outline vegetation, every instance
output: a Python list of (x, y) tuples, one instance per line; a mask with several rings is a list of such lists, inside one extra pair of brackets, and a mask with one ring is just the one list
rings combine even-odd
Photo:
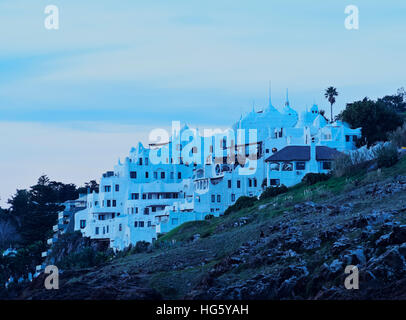
[[(89, 182), (84, 187), (78, 188), (73, 184), (65, 184), (61, 182), (51, 181), (47, 176), (43, 175), (38, 180), (36, 184), (27, 190), (17, 190), (15, 194), (8, 200), (9, 209), (0, 209), (0, 249), (4, 250), (10, 246), (17, 249), (17, 255), (13, 256), (1, 257), (0, 270), (0, 281), (2, 283), (12, 275), (15, 280), (22, 276), (26, 277), (29, 272), (35, 273), (35, 266), (42, 262), (41, 253), (47, 249), (47, 241), (52, 235), (52, 228), (57, 222), (58, 213), (63, 209), (62, 203), (68, 200), (77, 199), (80, 193), (86, 192), (87, 188), (97, 188), (95, 182)], [(65, 262), (74, 265), (78, 261), (90, 253), (83, 252), (82, 254), (71, 257), (72, 261)], [(90, 263), (95, 263), (100, 258), (95, 256), (91, 259)]]
[(390, 133), (389, 134), (389, 140), (395, 145), (399, 148), (406, 147), (406, 124), (402, 125), (404, 126), (399, 127), (394, 131)]
[(280, 185), (282, 186), (274, 187), (270, 187), (266, 188), (262, 194), (261, 193), (260, 200), (262, 200), (272, 198), (277, 196), (278, 195), (288, 192), (289, 189), (284, 185)]
[(313, 185), (319, 182), (328, 180), (331, 176), (329, 174), (319, 173), (308, 173), (303, 177), (302, 181), (305, 185), (309, 185), (307, 186)]
[(333, 120), (333, 105), (336, 101), (336, 98), (338, 95), (337, 89), (331, 86), (332, 87), (328, 87), (325, 91), (325, 98), (329, 101), (331, 108), (331, 123)]
[(60, 261), (59, 266), (64, 269), (76, 269), (87, 268), (99, 265), (104, 262), (108, 260), (109, 256), (104, 252), (97, 251), (90, 247), (86, 247), (80, 251), (66, 256)]
[(346, 109), (341, 112), (336, 118), (346, 122), (353, 128), (357, 128), (362, 127), (362, 137), (358, 142), (358, 146), (366, 145), (370, 146), (379, 141), (387, 141), (389, 138), (389, 133), (395, 130), (402, 125), (404, 121), (402, 116), (396, 111), (403, 108), (403, 103), (394, 103), (401, 98), (396, 98), (396, 96), (392, 99), (388, 96), (376, 101), (365, 98), (361, 101), (357, 101), (352, 103), (347, 104)]
[(394, 144), (390, 143), (388, 144), (382, 145), (377, 148), (376, 149), (376, 158), (378, 167), (381, 168), (385, 167), (388, 168), (392, 166), (398, 162), (399, 158), (397, 147)]
[(235, 204), (234, 204), (228, 208), (227, 209), (224, 213), (224, 215), (227, 215), (233, 212), (239, 211), (240, 210), (244, 208), (248, 208), (253, 206), (258, 200), (256, 197), (251, 197), (243, 196), (239, 198), (238, 198)]

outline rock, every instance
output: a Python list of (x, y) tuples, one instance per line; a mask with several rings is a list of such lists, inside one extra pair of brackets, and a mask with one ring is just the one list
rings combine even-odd
[(331, 248), (331, 252), (336, 255), (337, 254), (338, 254), (350, 246), (349, 245), (345, 240), (343, 241), (338, 241), (334, 242)]
[(371, 271), (374, 275), (382, 281), (389, 280), (399, 279), (403, 277), (405, 273), (405, 266), (404, 259), (400, 253), (399, 246), (395, 246), (390, 248), (383, 254), (377, 257), (370, 259), (367, 269)]
[(343, 267), (343, 262), (339, 261), (341, 260), (335, 259), (330, 265), (329, 267), (331, 272), (334, 273), (336, 273), (342, 270), (344, 270)]

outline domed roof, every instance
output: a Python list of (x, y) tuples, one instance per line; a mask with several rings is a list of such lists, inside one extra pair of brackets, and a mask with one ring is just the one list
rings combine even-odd
[(310, 112), (314, 114), (318, 114), (319, 112), (318, 106), (315, 104), (314, 103), (310, 110)]

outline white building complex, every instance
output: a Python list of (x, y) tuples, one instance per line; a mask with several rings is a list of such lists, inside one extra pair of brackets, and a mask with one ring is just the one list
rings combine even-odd
[(84, 236), (109, 242), (112, 248), (120, 250), (139, 241), (153, 242), (159, 234), (165, 233), (187, 221), (202, 220), (208, 215), (219, 216), (241, 196), (259, 196), (266, 187), (282, 185), (290, 186), (298, 184), (308, 172), (321, 173), (328, 172), (331, 168), (331, 162), (339, 152), (347, 152), (355, 148), (355, 142), (361, 135), (361, 129), (352, 129), (345, 123), (338, 121), (330, 123), (320, 114), (316, 104), (300, 115), (289, 105), (288, 97), (285, 106), (280, 110), (273, 107), (271, 101), (265, 110), (257, 111), (253, 110), (227, 130), (215, 133), (200, 132), (185, 125), (182, 128), (174, 121), (171, 138), (159, 133), (160, 140), (146, 147), (139, 143), (137, 147), (132, 149), (122, 164), (119, 160), (113, 171), (105, 172), (100, 181), (99, 193), (94, 192), (87, 195), (86, 208), (74, 214), (74, 229), (82, 232)]

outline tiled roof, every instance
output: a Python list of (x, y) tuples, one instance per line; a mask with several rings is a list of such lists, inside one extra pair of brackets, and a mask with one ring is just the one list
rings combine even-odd
[[(310, 161), (310, 146), (287, 146), (266, 159), (266, 161)], [(333, 160), (336, 156), (340, 154), (337, 150), (324, 146), (316, 146), (316, 160), (320, 161), (321, 160)]]

